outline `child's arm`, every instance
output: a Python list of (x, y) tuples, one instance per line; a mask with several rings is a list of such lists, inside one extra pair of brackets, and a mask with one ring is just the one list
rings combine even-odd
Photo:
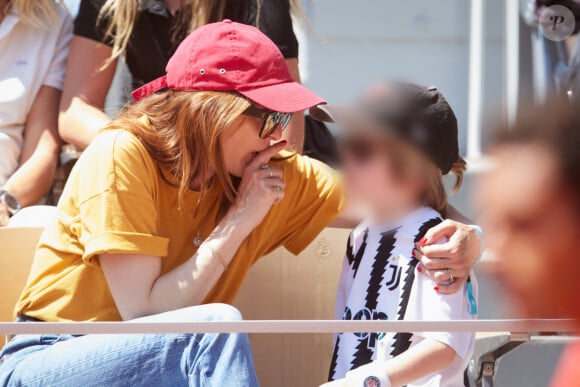
[(440, 342), (429, 339), (425, 339), (420, 343), (403, 353), (384, 363), (376, 362), (367, 364), (347, 373), (347, 378), (324, 384), (323, 387), (340, 387), (363, 386), (363, 381), (370, 376), (378, 376), (382, 379), (387, 375), (391, 387), (398, 387), (403, 386), (435, 372), (446, 368), (451, 365), (457, 353), (450, 347)]
[(387, 373), (393, 387), (405, 385), (437, 371), (444, 369), (451, 365), (456, 356), (456, 352), (452, 348), (445, 344), (431, 339), (426, 339), (401, 354), (388, 361), (386, 365)]

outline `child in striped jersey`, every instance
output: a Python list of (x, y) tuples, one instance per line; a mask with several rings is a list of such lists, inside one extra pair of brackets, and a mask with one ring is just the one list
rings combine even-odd
[[(448, 203), (442, 177), (451, 171), (457, 178), (455, 190), (461, 185), (465, 162), (458, 154), (457, 122), (451, 107), (435, 87), (427, 88), (412, 83), (384, 83), (370, 90), (355, 108), (320, 107), (312, 113), (317, 119), (338, 121), (345, 129), (339, 143), (347, 195), (368, 214), (367, 219), (354, 229), (349, 239), (337, 296), (336, 313), (338, 319), (353, 320), (461, 320), (477, 318), (477, 292), (475, 279), (472, 274), (462, 290), (452, 295), (440, 294), (435, 282), (422, 273), (423, 269), (413, 255), (417, 243), (422, 243), (427, 230), (442, 221)], [(337, 333), (331, 365), (328, 386), (370, 387), (411, 386), (463, 386), (463, 374), (473, 351), (474, 333), (438, 333), (426, 332), (400, 333)], [(453, 271), (447, 270), (441, 275), (448, 275), (450, 283), (454, 281)]]

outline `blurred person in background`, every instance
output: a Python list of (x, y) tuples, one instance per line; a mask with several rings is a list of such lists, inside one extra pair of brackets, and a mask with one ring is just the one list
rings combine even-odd
[(11, 216), (16, 214), (21, 208), (38, 203), (51, 187), (57, 165), (60, 143), (57, 127), (59, 102), (64, 79), (69, 43), (72, 36), (72, 20), (63, 6), (55, 0), (0, 0), (0, 227), (6, 226)]
[[(105, 100), (115, 73), (117, 62), (122, 56), (127, 64), (133, 79), (134, 89), (165, 74), (165, 66), (178, 45), (191, 31), (208, 23), (228, 19), (257, 27), (276, 43), (286, 60), (294, 81), (300, 82), (298, 67), (298, 43), (292, 27), (291, 8), (291, 0), (82, 0), (76, 17), (66, 80), (60, 108), (59, 128), (62, 138), (80, 150), (87, 147), (100, 129), (111, 121), (104, 111)], [(304, 121), (302, 112), (297, 112), (284, 135), (291, 149), (302, 151), (304, 136)], [(292, 3), (292, 9), (299, 6)]]
[[(499, 258), (490, 266), (516, 301), (515, 305), (521, 316), (529, 318), (574, 318), (578, 323), (576, 327), (580, 331), (580, 306), (578, 300), (580, 285), (576, 268), (578, 264), (576, 252), (580, 238), (580, 110), (565, 103), (552, 103), (547, 106), (528, 111), (513, 127), (502, 131), (490, 154), (495, 168), (485, 175), (480, 183), (478, 195), (482, 211), (482, 223), (486, 230), (486, 246)], [(553, 383), (554, 387), (580, 386), (580, 342), (571, 345), (562, 360)]]

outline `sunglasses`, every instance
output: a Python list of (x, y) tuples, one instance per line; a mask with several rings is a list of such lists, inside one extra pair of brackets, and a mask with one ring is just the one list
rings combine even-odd
[(266, 109), (260, 108), (256, 106), (252, 105), (243, 113), (244, 115), (256, 118), (263, 120), (263, 123), (259, 133), (259, 138), (263, 139), (269, 137), (279, 126), (282, 131), (286, 128), (290, 121), (292, 117), (293, 113), (285, 113), (277, 112)]

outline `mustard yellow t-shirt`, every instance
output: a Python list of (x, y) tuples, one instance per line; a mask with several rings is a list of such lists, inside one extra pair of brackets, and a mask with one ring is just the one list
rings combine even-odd
[[(112, 321), (121, 319), (99, 264), (98, 255), (104, 253), (128, 253), (158, 256), (162, 257), (162, 272), (166, 273), (189, 259), (196, 251), (193, 241), (199, 231), (202, 238), (207, 237), (217, 224), (218, 210), (222, 195), (217, 187), (212, 188), (200, 203), (196, 214), (199, 192), (187, 192), (184, 205), (179, 209), (176, 188), (167, 183), (160, 170), (143, 145), (134, 135), (122, 130), (102, 132), (86, 150), (73, 169), (58, 206), (60, 216), (42, 235), (27, 284), (16, 307), (16, 314), (23, 314), (46, 321)], [(272, 161), (271, 165), (282, 168), (286, 185), (286, 196), (282, 201), (274, 205), (263, 221), (242, 244), (226, 271), (206, 297), (204, 302), (232, 302), (248, 270), (261, 257), (282, 245), (296, 255), (307, 246), (323, 228), (340, 213), (343, 199), (335, 174), (330, 168), (315, 160), (297, 155), (281, 161)]]

